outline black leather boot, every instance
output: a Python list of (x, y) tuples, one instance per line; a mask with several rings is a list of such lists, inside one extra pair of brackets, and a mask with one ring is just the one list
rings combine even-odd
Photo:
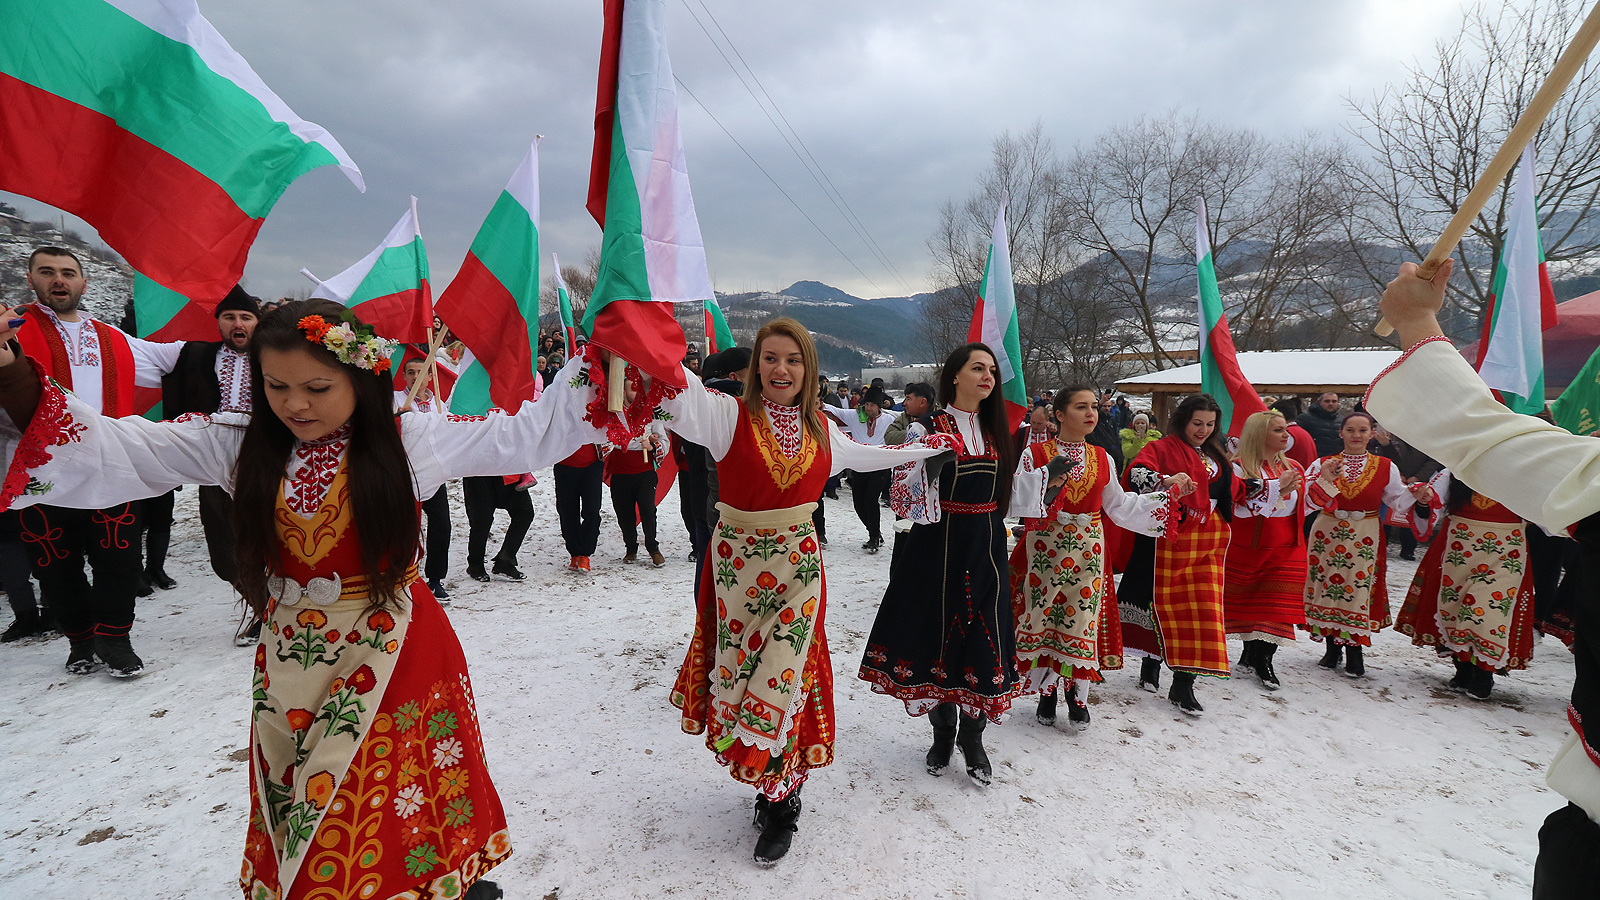
[(1278, 690), (1281, 686), (1273, 665), (1273, 660), (1277, 645), (1267, 641), (1259, 641), (1253, 659), (1256, 674), (1264, 687), (1274, 691)]
[(926, 767), (929, 775), (942, 776), (948, 767), (952, 756), (957, 735), (958, 710), (955, 704), (947, 703), (936, 706), (927, 716), (934, 732), (934, 741), (926, 756)]
[(1159, 690), (1159, 686), (1161, 667), (1161, 660), (1151, 657), (1146, 657), (1142, 659), (1139, 685), (1141, 689), (1154, 693)]
[(1263, 642), (1252, 640), (1245, 640), (1238, 661), (1233, 665), (1238, 670), (1254, 670), (1258, 650), (1258, 644)]
[(504, 892), (495, 882), (481, 880), (474, 883), (463, 896), (462, 900), (501, 900), (504, 896)]
[(800, 789), (796, 788), (784, 800), (769, 802), (766, 818), (752, 856), (758, 866), (769, 867), (775, 864), (788, 852), (797, 829), (797, 822), (801, 809)]
[(1450, 689), (1461, 692), (1466, 692), (1476, 667), (1469, 663), (1458, 659), (1454, 661), (1455, 673), (1447, 685)]
[(170, 543), (171, 532), (166, 530), (160, 531), (151, 530), (146, 534), (147, 556), (146, 567), (144, 572), (146, 580), (155, 587), (164, 590), (176, 589), (177, 583), (165, 573), (164, 566)]
[(1057, 693), (1056, 689), (1053, 685), (1047, 692), (1041, 693), (1038, 704), (1036, 716), (1039, 723), (1046, 726), (1054, 726), (1056, 719)]
[(960, 723), (957, 742), (961, 749), (969, 778), (981, 786), (989, 786), (992, 782), (992, 768), (982, 743), (982, 737), (987, 721), (984, 717), (971, 717), (962, 712), (960, 716)]
[(1494, 681), (1494, 676), (1492, 671), (1480, 668), (1474, 665), (1466, 689), (1468, 696), (1475, 700), (1488, 700), (1492, 692)]
[(485, 569), (483, 559), (474, 560), (469, 558), (467, 568), (467, 573), (470, 578), (481, 583), (490, 583), (491, 577)]
[(1080, 690), (1077, 683), (1073, 683), (1066, 695), (1069, 721), (1079, 729), (1085, 728), (1090, 723), (1091, 719), (1084, 694)]
[(1194, 673), (1184, 672), (1174, 672), (1171, 686), (1169, 690), (1168, 699), (1184, 713), (1191, 716), (1198, 717), (1203, 711), (1203, 707), (1196, 698), (1193, 689), (1196, 677)]
[(1325, 653), (1318, 663), (1321, 668), (1335, 669), (1339, 666), (1342, 655), (1342, 646), (1332, 637), (1323, 637), (1326, 647)]
[(1363, 648), (1359, 645), (1350, 645), (1346, 650), (1345, 674), (1351, 678), (1361, 678), (1365, 673), (1363, 654)]

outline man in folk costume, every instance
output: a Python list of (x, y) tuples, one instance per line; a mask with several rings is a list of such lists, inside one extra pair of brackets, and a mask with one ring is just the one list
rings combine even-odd
[[(210, 415), (219, 412), (251, 413), (252, 404), (250, 378), (249, 343), (261, 313), (259, 299), (236, 285), (213, 311), (218, 326), (220, 341), (185, 341), (172, 371), (163, 380), (163, 415), (170, 420), (189, 413)], [(211, 567), (216, 576), (232, 585), (237, 584), (231, 497), (220, 486), (206, 485), (198, 486), (199, 511)], [(252, 614), (246, 617), (234, 639), (241, 646), (254, 646), (259, 639), (260, 619)], [(152, 569), (157, 548), (152, 537)]]
[[(71, 646), (66, 669), (73, 674), (91, 674), (102, 661), (113, 677), (130, 678), (142, 674), (145, 666), (131, 646), (130, 635), (142, 565), (139, 546), (139, 506), (137, 500), (91, 511), (40, 505), (21, 513), (22, 539), (32, 546), (35, 573)], [(20, 308), (25, 322), (17, 332), (22, 348), (42, 372), (106, 417), (134, 415), (134, 387), (156, 388), (177, 363), (183, 342), (157, 343), (140, 340), (82, 313), (79, 307), (87, 282), (81, 263), (69, 249), (46, 246), (32, 251), (28, 263), (28, 281), (37, 301)], [(85, 561), (93, 570), (93, 582), (84, 576)]]
[[(442, 484), (434, 494), (420, 504), (426, 520), (426, 535), (424, 565), (424, 576), (436, 599), (446, 604), (450, 597), (442, 582), (448, 573), (448, 559), (451, 537), (448, 496), (448, 484)], [(429, 377), (429, 362), (423, 358), (406, 359), (403, 365), (403, 381), (407, 389), (394, 392), (394, 405), (398, 412), (412, 411), (428, 415), (445, 416), (448, 412), (445, 399), (435, 395), (431, 385), (424, 383), (407, 405), (410, 392), (419, 381)]]

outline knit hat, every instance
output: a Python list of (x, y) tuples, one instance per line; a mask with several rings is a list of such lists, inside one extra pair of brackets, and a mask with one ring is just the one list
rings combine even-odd
[(249, 294), (236, 284), (214, 309), (214, 317), (219, 317), (225, 311), (237, 311), (249, 313), (259, 318), (261, 314), (260, 303), (257, 298)]

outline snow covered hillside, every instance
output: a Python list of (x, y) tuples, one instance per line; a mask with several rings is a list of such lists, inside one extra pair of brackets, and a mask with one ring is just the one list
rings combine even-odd
[[(1539, 822), (1564, 801), (1543, 785), (1543, 768), (1563, 738), (1572, 664), (1558, 641), (1542, 641), (1530, 670), (1499, 681), (1492, 701), (1477, 703), (1443, 689), (1452, 668), (1388, 631), (1367, 655), (1369, 676), (1357, 682), (1315, 667), (1320, 646), (1303, 641), (1277, 655), (1284, 690), (1268, 695), (1252, 677), (1199, 683), (1205, 717), (1192, 721), (1136, 686), (1137, 665), (1114, 674), (1092, 694), (1093, 724), (1082, 734), (1036, 724), (1029, 699), (987, 737), (996, 783), (982, 790), (957, 773), (934, 779), (922, 770), (930, 728), (854, 678), (890, 560), (859, 551), (865, 534), (847, 501), (828, 503), (829, 630), (838, 686), (838, 762), (811, 778), (793, 851), (770, 872), (752, 865), (751, 791), (716, 767), (700, 738), (682, 734), (666, 698), (693, 621), (687, 548), (675, 492), (660, 508), (666, 568), (626, 566), (608, 501), (596, 571), (587, 579), (565, 575), (548, 472), (534, 493), (540, 516), (521, 556), (527, 582), (480, 585), (464, 577), (465, 523), (458, 484), (451, 487), (455, 525), (449, 615), (469, 655), (491, 768), (510, 821), (515, 855), (492, 875), (512, 898), (1093, 898), (1520, 898), (1529, 895)], [(248, 690), (252, 651), (230, 646), (237, 609), (206, 563), (192, 488), (180, 492), (170, 571), (180, 588), (141, 600), (133, 638), (150, 671), (132, 683), (64, 674), (65, 639), (0, 646), (0, 898), (232, 898), (236, 889), (247, 811)], [(1408, 584), (1412, 565), (1391, 560), (1392, 591)]]

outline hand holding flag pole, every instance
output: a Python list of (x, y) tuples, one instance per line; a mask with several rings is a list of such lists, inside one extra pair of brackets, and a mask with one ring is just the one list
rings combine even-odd
[[(1522, 151), (1532, 140), (1570, 82), (1585, 63), (1600, 37), (1600, 2), (1590, 11), (1546, 79), (1516, 122), (1502, 145), (1446, 227), (1415, 274), (1423, 280), (1431, 280), (1443, 263), (1450, 257), (1475, 218), (1516, 163)], [(1395, 330), (1386, 319), (1380, 319), (1375, 329), (1377, 335), (1387, 337)]]

